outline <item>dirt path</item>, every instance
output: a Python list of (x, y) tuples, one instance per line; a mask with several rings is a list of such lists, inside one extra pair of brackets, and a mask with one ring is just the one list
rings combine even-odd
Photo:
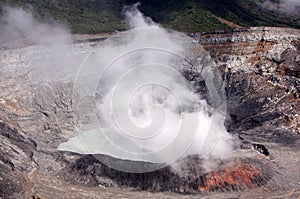
[(225, 24), (231, 27), (231, 28), (235, 28), (240, 29), (238, 28), (243, 28), (243, 27), (239, 25), (229, 21), (220, 17), (215, 16), (220, 22)]

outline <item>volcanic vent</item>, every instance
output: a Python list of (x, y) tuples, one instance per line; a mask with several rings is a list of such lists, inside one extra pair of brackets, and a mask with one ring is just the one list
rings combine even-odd
[[(268, 160), (261, 156), (259, 160), (255, 157), (239, 158), (235, 157), (230, 161), (214, 161), (215, 170), (207, 173), (207, 168), (203, 168), (204, 160), (197, 157), (188, 157), (173, 165), (152, 172), (142, 173), (131, 173), (119, 171), (111, 168), (103, 164), (93, 156), (89, 155), (79, 159), (72, 163), (68, 170), (67, 176), (64, 176), (66, 180), (71, 182), (76, 181), (84, 181), (87, 179), (94, 179), (88, 183), (91, 185), (101, 185), (107, 187), (122, 187), (126, 188), (130, 187), (137, 190), (160, 191), (170, 191), (179, 193), (183, 193), (218, 192), (222, 192), (243, 191), (259, 187), (266, 184), (272, 175), (273, 171), (269, 164)], [(122, 164), (127, 164), (133, 167), (148, 167), (151, 163), (127, 161), (123, 159)], [(102, 158), (110, 159), (108, 161), (121, 161), (107, 156)]]
[[(73, 182), (75, 172), (91, 173), (95, 182), (107, 186), (135, 187), (143, 190), (184, 192), (183, 193), (211, 191), (238, 191), (257, 187), (266, 183), (271, 173), (271, 169), (266, 169), (267, 161), (263, 155), (260, 161), (256, 161), (252, 153), (247, 157), (235, 156), (233, 151), (238, 149), (241, 143), (237, 138), (227, 133), (224, 125), (226, 113), (226, 99), (223, 80), (215, 63), (204, 49), (182, 34), (162, 29), (150, 19), (143, 16), (135, 6), (126, 9), (125, 14), (130, 24), (134, 29), (104, 42), (99, 51), (90, 55), (79, 72), (75, 82), (74, 97), (75, 111), (78, 121), (82, 120), (79, 135), (60, 145), (58, 150), (69, 151), (84, 154), (93, 154), (78, 160), (69, 167), (70, 173), (67, 177)], [(164, 113), (160, 110), (158, 106), (164, 106)], [(140, 128), (130, 126), (132, 122)], [(104, 178), (110, 182), (102, 184)], [(99, 63), (103, 69), (99, 71)], [(181, 136), (180, 128), (184, 129)], [(156, 130), (158, 134), (152, 135)], [(97, 112), (93, 117), (92, 112)]]

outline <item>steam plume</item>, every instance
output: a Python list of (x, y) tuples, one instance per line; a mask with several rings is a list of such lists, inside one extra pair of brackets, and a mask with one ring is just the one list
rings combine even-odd
[(42, 23), (35, 19), (33, 15), (30, 11), (23, 8), (11, 7), (2, 7), (4, 14), (0, 22), (0, 43), (5, 43), (11, 46), (16, 45), (22, 40), (29, 43), (33, 44), (50, 45), (63, 45), (71, 42), (70, 32), (68, 30), (64, 25), (58, 24)]
[[(56, 22), (42, 22), (37, 19), (31, 10), (20, 7), (10, 7), (6, 6), (2, 7), (3, 15), (0, 19), (0, 45), (8, 48), (27, 47), (30, 53), (27, 54), (33, 57), (27, 57), (29, 63), (25, 63), (22, 67), (22, 70), (26, 70), (31, 71), (31, 73), (34, 77), (35, 81), (47, 81), (50, 79), (58, 79), (64, 77), (68, 77), (72, 74), (74, 75), (83, 58), (77, 55), (72, 55), (70, 48), (72, 43), (71, 35), (67, 26)], [(32, 53), (36, 51), (36, 54)]]
[[(99, 88), (100, 97), (96, 99), (96, 110), (102, 131), (86, 127), (87, 132), (82, 132), (77, 136), (59, 146), (59, 150), (66, 150), (86, 154), (105, 154), (121, 159), (159, 163), (168, 163), (173, 154), (182, 154), (181, 158), (190, 155), (204, 155), (207, 151), (213, 156), (219, 158), (226, 157), (234, 145), (231, 137), (225, 130), (223, 113), (214, 112), (205, 100), (199, 100), (177, 70), (181, 62), (175, 57), (185, 52), (183, 36), (177, 33), (167, 31), (161, 28), (149, 18), (144, 16), (137, 8), (138, 3), (130, 7), (125, 7), (124, 11), (125, 17), (132, 30), (115, 38), (111, 41), (107, 41), (98, 53), (92, 55), (86, 65), (86, 71), (80, 73), (78, 79), (85, 83), (78, 85), (79, 104), (87, 104), (82, 99), (93, 97), (94, 87), (88, 87), (99, 81), (97, 76), (101, 76)], [(94, 110), (85, 106), (79, 109), (80, 117), (89, 117)], [(217, 142), (207, 144), (214, 145), (212, 151), (204, 148), (208, 145), (204, 142)], [(177, 134), (182, 125), (186, 131), (181, 135)], [(92, 127), (97, 128), (97, 121), (90, 122)], [(124, 131), (129, 132), (130, 136), (124, 136)], [(162, 150), (170, 145), (170, 150)], [(150, 155), (160, 150), (164, 152)], [(138, 139), (139, 136), (148, 138), (146, 139)], [(221, 139), (215, 139), (214, 137), (219, 135)], [(186, 148), (187, 143), (192, 144)], [(194, 129), (195, 123), (199, 123)], [(159, 133), (153, 135), (153, 131)], [(211, 135), (213, 138), (207, 140)], [(83, 91), (86, 95), (82, 96)], [(175, 144), (171, 145), (173, 140)]]
[[(95, 97), (93, 92), (97, 88), (98, 95), (95, 100), (96, 112), (103, 132), (99, 133), (97, 129), (98, 121), (88, 120), (92, 128), (82, 128), (80, 134), (59, 146), (59, 150), (66, 150), (84, 154), (105, 154), (121, 159), (160, 163), (169, 163), (176, 158), (181, 158), (191, 155), (205, 155), (209, 152), (210, 156), (220, 158), (225, 157), (232, 150), (233, 144), (232, 138), (226, 131), (224, 124), (224, 113), (215, 112), (205, 100), (200, 101), (178, 70), (182, 69), (183, 58), (177, 55), (185, 55), (187, 39), (184, 35), (162, 29), (148, 17), (145, 16), (137, 9), (138, 5), (124, 7), (124, 15), (132, 30), (122, 34), (106, 42), (99, 52), (93, 54), (92, 59), (88, 59), (86, 73), (79, 74), (79, 80), (82, 80), (80, 94), (87, 94), (82, 98)], [(74, 71), (74, 66), (79, 63), (74, 57), (68, 55), (68, 49), (65, 45), (71, 43), (69, 31), (63, 25), (57, 24), (42, 23), (35, 19), (32, 13), (22, 8), (4, 7), (4, 14), (1, 20), (0, 43), (12, 47), (19, 46), (19, 42), (27, 42), (38, 45), (47, 46), (46, 58), (40, 59), (37, 65), (32, 65), (41, 77), (41, 72), (57, 77), (60, 75), (49, 71), (54, 69), (62, 73), (62, 69), (66, 72), (67, 68), (73, 67), (70, 71)], [(86, 116), (84, 112), (90, 113), (95, 110), (84, 105), (78, 116)], [(92, 80), (97, 80), (100, 76), (99, 86), (91, 89), (87, 86), (93, 85)], [(130, 134), (129, 139), (124, 135), (124, 131)], [(114, 142), (112, 146), (108, 141), (107, 138)], [(148, 139), (140, 139), (136, 137), (143, 137)], [(44, 80), (49, 78), (43, 75)]]

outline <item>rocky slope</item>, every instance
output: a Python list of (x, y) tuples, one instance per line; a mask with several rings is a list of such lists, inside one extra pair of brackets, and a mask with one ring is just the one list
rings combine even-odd
[(240, 30), (233, 33), (218, 33), (212, 34), (196, 35), (197, 40), (207, 49), (216, 60), (223, 74), (223, 78), (227, 81), (228, 111), (233, 121), (229, 126), (229, 129), (233, 129), (246, 130), (250, 128), (261, 126), (267, 123), (273, 126), (289, 130), (295, 133), (300, 133), (299, 114), (299, 93), (300, 89), (299, 84), (300, 73), (299, 58), (299, 44), (299, 30), (271, 28), (252, 28), (248, 30)]
[[(300, 105), (300, 30), (273, 28), (252, 28), (233, 32), (219, 32), (208, 34), (196, 34), (190, 35), (205, 48), (216, 62), (226, 86), (228, 113), (227, 129), (234, 135), (238, 136), (241, 141), (240, 147), (234, 152), (229, 160), (214, 162), (219, 165), (218, 170), (206, 173), (201, 166), (201, 160), (196, 157), (190, 157), (184, 160), (181, 169), (183, 175), (178, 174), (168, 167), (151, 173), (139, 174), (130, 174), (114, 170), (100, 163), (92, 156), (56, 151), (57, 146), (75, 135), (74, 124), (75, 120), (72, 108), (72, 87), (76, 70), (83, 58), (101, 44), (102, 36), (86, 40), (80, 37), (77, 43), (70, 45), (70, 59), (74, 60), (71, 68), (65, 66), (58, 60), (52, 62), (52, 72), (46, 71), (42, 61), (51, 51), (51, 46), (25, 46), (13, 49), (2, 47), (0, 51), (0, 82), (0, 137), (1, 141), (0, 152), (0, 198), (28, 198), (38, 194), (43, 198), (116, 198), (179, 198), (177, 197), (190, 198), (202, 196), (212, 196), (215, 198), (252, 197), (286, 197), (297, 198), (300, 194), (300, 177), (299, 173), (300, 141), (299, 137), (300, 125), (299, 109)], [(185, 75), (192, 85), (202, 88), (199, 92), (205, 91), (205, 84), (198, 80), (198, 71), (191, 69)]]

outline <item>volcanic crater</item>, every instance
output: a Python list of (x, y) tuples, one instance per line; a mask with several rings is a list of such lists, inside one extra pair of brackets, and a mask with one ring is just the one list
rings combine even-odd
[[(300, 61), (300, 31), (292, 29), (262, 27), (224, 32), (193, 34), (189, 36), (205, 48), (216, 63), (223, 80), (226, 84), (227, 114), (226, 127), (229, 133), (238, 138), (239, 144), (227, 160), (211, 160), (215, 166), (211, 169), (203, 168), (202, 159), (195, 156), (189, 156), (181, 160), (180, 166), (172, 165), (149, 173), (126, 173), (111, 168), (101, 163), (93, 155), (83, 155), (70, 152), (56, 151), (59, 145), (75, 135), (74, 126), (75, 120), (72, 104), (72, 88), (74, 81), (74, 74), (53, 77), (42, 69), (28, 68), (24, 67), (30, 62), (38, 63), (37, 52), (41, 57), (47, 55), (47, 46), (25, 45), (19, 48), (1, 47), (0, 54), (1, 59), (0, 112), (0, 136), (2, 144), (0, 150), (0, 196), (4, 198), (29, 198), (37, 194), (44, 198), (50, 195), (54, 198), (104, 198), (114, 196), (132, 198), (155, 198), (160, 197), (175, 198), (179, 196), (190, 198), (201, 196), (211, 196), (211, 193), (219, 193), (213, 196), (219, 198), (229, 198), (238, 197), (242, 194), (248, 198), (269, 196), (297, 198), (300, 194), (300, 173), (299, 168), (300, 146), (300, 120), (299, 115), (300, 99)], [(84, 57), (102, 42), (103, 36), (97, 38), (86, 36), (74, 36), (74, 43), (69, 46), (79, 59)], [(207, 92), (206, 85), (195, 70), (191, 69), (183, 72), (187, 80), (202, 94)], [(121, 160), (102, 155), (107, 161), (123, 161), (124, 164), (146, 166), (150, 163)]]

